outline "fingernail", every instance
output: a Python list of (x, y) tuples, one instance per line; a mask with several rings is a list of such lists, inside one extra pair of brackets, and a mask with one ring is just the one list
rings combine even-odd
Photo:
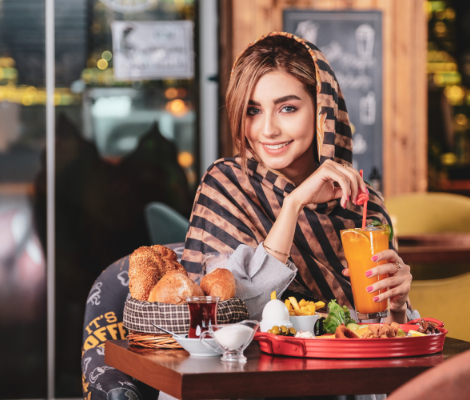
[(366, 277), (370, 277), (372, 275), (372, 271), (368, 270), (370, 271), (366, 271), (365, 275)]
[(347, 200), (348, 201), (350, 201), (350, 195), (348, 195)]
[(372, 292), (373, 290), (373, 286), (369, 286), (366, 288), (367, 292)]
[(378, 260), (378, 256), (373, 256), (372, 258), (372, 262), (373, 260), (374, 262)]
[(377, 302), (379, 299), (378, 295), (377, 297), (376, 295), (373, 299), (374, 302)]
[(367, 193), (369, 194), (369, 190), (366, 188)]

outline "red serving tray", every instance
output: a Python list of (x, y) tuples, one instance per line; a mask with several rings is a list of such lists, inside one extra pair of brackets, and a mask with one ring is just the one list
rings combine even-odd
[[(254, 339), (259, 342), (261, 351), (269, 354), (287, 356), (314, 358), (391, 358), (433, 354), (443, 350), (445, 337), (448, 332), (441, 321), (430, 318), (423, 318), (427, 321), (437, 323), (440, 334), (429, 335), (421, 337), (391, 338), (381, 339), (328, 339), (319, 337), (312, 339), (307, 339), (282, 336), (261, 332), (256, 333)], [(420, 320), (414, 320), (399, 326), (406, 332), (417, 329), (416, 323)]]

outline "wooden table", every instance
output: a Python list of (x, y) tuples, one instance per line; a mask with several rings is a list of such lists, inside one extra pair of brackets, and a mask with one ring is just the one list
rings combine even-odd
[(105, 360), (107, 364), (153, 387), (180, 399), (202, 399), (253, 398), (320, 395), (390, 393), (401, 385), (428, 369), (441, 363), (450, 357), (470, 349), (470, 343), (447, 337), (443, 352), (427, 356), (386, 359), (370, 359), (340, 360), (285, 357), (276, 357), (260, 352), (258, 342), (253, 342), (244, 353), (248, 359), (247, 363), (233, 365), (221, 362), (219, 357), (190, 357), (185, 350), (130, 350), (126, 340), (107, 340), (105, 347)]
[(398, 251), (400, 255), (407, 263), (418, 262), (422, 263), (453, 262), (465, 262), (470, 260), (470, 234), (466, 233), (430, 233), (428, 234), (422, 234), (398, 236)]

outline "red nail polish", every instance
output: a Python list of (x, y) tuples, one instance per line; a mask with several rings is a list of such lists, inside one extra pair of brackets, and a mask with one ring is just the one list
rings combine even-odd
[(347, 201), (350, 201), (350, 195), (347, 196)]
[(377, 297), (376, 295), (373, 299), (374, 302), (377, 302), (379, 299), (378, 295)]
[(370, 271), (366, 271), (365, 275), (366, 277), (370, 277), (372, 275), (372, 271), (368, 270)]
[(373, 256), (372, 258), (372, 262), (373, 260), (374, 262), (378, 260), (378, 256)]
[(369, 194), (369, 190), (366, 188), (367, 193)]
[(373, 290), (373, 286), (369, 286), (366, 288), (367, 292), (372, 292)]

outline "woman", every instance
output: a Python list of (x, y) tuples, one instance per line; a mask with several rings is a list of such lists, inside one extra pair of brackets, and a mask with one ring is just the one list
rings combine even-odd
[[(341, 229), (360, 227), (363, 208), (356, 204), (359, 193), (369, 192), (368, 221), (375, 219), (385, 224), (391, 224), (382, 200), (362, 179), (357, 171), (352, 168), (352, 136), (345, 102), (335, 75), (324, 56), (317, 47), (291, 34), (273, 32), (251, 44), (236, 60), (228, 88), (226, 102), (234, 142), (240, 152), (238, 157), (218, 160), (208, 169), (199, 186), (194, 205), (182, 263), (190, 272), (201, 273), (204, 255), (214, 252), (236, 252), (241, 248), (249, 248), (251, 253), (243, 255), (245, 262), (262, 264), (268, 278), (271, 266), (288, 264), (289, 272), (297, 270), (294, 280), (288, 282), (287, 291), (326, 301), (337, 299), (339, 304), (353, 308), (353, 299), (347, 266), (339, 233)], [(390, 299), (390, 316), (387, 321), (406, 322), (407, 300), (411, 280), (410, 269), (398, 255), (390, 242), (390, 249), (373, 255), (373, 261), (389, 260), (386, 264), (374, 268), (366, 273), (371, 277), (386, 273), (390, 277), (364, 289), (372, 293), (387, 286), (391, 289), (374, 297), (375, 302)], [(269, 300), (269, 285), (263, 288), (262, 302)], [(288, 262), (289, 256), (295, 266)], [(263, 252), (267, 257), (259, 258)]]

